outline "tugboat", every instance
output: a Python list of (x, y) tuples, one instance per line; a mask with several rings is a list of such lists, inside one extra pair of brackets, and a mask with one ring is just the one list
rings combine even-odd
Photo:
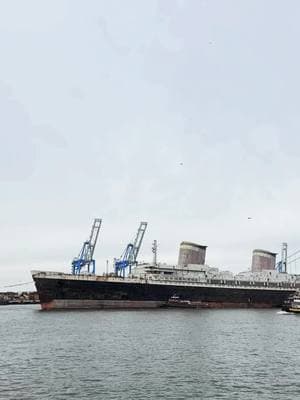
[(176, 295), (171, 296), (168, 301), (166, 305), (167, 305), (167, 307), (189, 308), (208, 308), (208, 303), (205, 303), (201, 301), (193, 301), (181, 299), (180, 298), (179, 296), (175, 294)]
[(300, 292), (296, 292), (296, 293), (289, 297), (284, 303), (282, 307), (282, 311), (294, 313), (300, 313)]
[(174, 296), (170, 297), (167, 303), (167, 306), (170, 307), (174, 307), (191, 308), (196, 308), (195, 305), (192, 304), (190, 300), (186, 300), (180, 299), (181, 298), (177, 295), (172, 295)]

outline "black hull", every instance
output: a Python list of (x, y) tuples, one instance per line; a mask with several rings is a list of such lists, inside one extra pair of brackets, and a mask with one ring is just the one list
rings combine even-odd
[(203, 304), (208, 308), (222, 308), (226, 307), (241, 308), (260, 308), (281, 307), (286, 299), (295, 292), (294, 288), (277, 289), (275, 288), (241, 288), (216, 285), (200, 286), (150, 283), (142, 282), (134, 282), (118, 280), (109, 280), (101, 279), (95, 280), (67, 278), (60, 279), (44, 277), (38, 277), (33, 275), (40, 301), (42, 309), (48, 310), (52, 309), (85, 308), (151, 308), (168, 306), (168, 302), (171, 297), (175, 295), (180, 297), (180, 299)]

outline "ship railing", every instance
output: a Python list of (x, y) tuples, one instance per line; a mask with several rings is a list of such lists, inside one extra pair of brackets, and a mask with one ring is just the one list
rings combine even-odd
[(174, 277), (168, 277), (152, 276), (147, 279), (155, 284), (176, 284), (184, 286), (199, 286), (222, 287), (233, 287), (243, 289), (243, 288), (260, 289), (267, 289), (271, 290), (273, 289), (280, 290), (284, 290), (296, 288), (296, 284), (293, 282), (266, 282), (248, 281), (226, 280), (219, 280), (209, 279), (205, 281), (196, 278)]
[(197, 278), (175, 277), (168, 276), (168, 277), (149, 275), (138, 277), (125, 278), (108, 276), (101, 276), (85, 274), (75, 275), (52, 271), (32, 271), (32, 276), (40, 278), (66, 279), (79, 280), (120, 282), (141, 283), (145, 283), (150, 282), (154, 284), (173, 284), (185, 286), (200, 286), (245, 288), (262, 289), (266, 288), (280, 290), (292, 289), (298, 287), (295, 282), (279, 282), (247, 281), (216, 279), (209, 279), (205, 280)]
[(126, 282), (131, 282), (138, 283), (147, 281), (144, 277), (126, 278), (114, 276), (104, 276), (89, 274), (70, 274), (61, 272), (51, 271), (31, 271), (33, 277), (40, 278), (46, 278), (75, 280), (86, 281), (84, 280), (91, 281), (103, 281)]

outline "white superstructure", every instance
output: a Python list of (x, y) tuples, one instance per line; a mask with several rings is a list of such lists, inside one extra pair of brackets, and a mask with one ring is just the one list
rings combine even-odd
[(254, 272), (248, 271), (235, 274), (230, 271), (221, 271), (217, 268), (213, 268), (207, 265), (193, 264), (189, 264), (183, 267), (174, 265), (162, 264), (152, 265), (154, 264), (138, 264), (132, 271), (130, 276), (133, 278), (146, 278), (144, 277), (153, 278), (166, 279), (171, 277), (174, 278), (179, 278), (182, 280), (196, 279), (203, 282), (218, 281), (224, 283), (228, 281), (235, 282), (246, 282), (253, 283), (255, 282), (269, 284), (288, 284), (292, 285), (296, 284), (300, 284), (300, 275), (295, 275), (279, 272), (275, 270), (264, 270), (260, 272)]

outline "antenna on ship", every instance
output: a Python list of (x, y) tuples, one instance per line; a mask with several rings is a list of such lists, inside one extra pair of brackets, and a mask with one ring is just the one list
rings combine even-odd
[(152, 247), (153, 257), (153, 263), (155, 267), (157, 264), (157, 240), (154, 240), (153, 243)]

